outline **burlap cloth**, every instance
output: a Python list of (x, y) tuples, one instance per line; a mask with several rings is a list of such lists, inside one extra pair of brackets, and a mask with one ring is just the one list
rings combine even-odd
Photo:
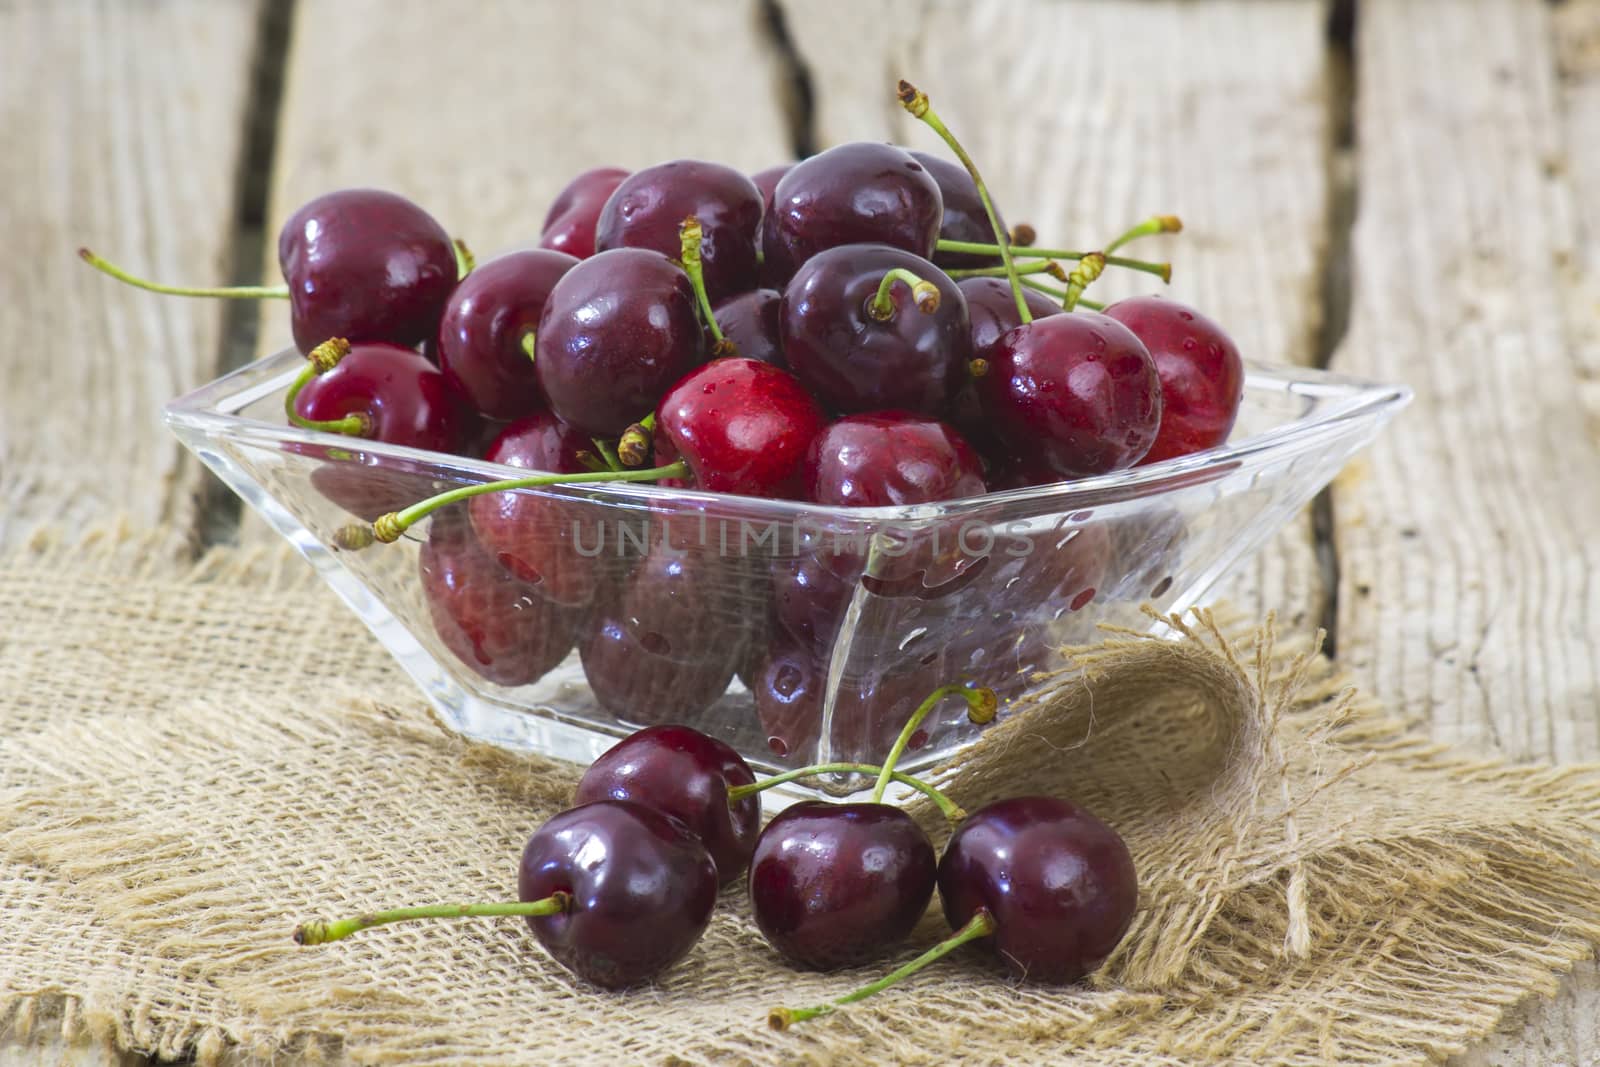
[[(655, 987), (618, 995), (586, 988), (547, 960), (518, 921), (404, 924), (310, 950), (289, 941), (296, 920), (400, 904), (506, 898), (524, 837), (569, 797), (572, 769), (470, 745), (443, 733), (387, 656), (300, 562), (278, 551), (214, 553), (196, 566), (156, 563), (141, 539), (115, 533), (74, 545), (42, 540), (0, 567), (0, 1026), (14, 1034), (89, 1031), (142, 1051), (209, 1061), (286, 1056), (379, 1063), (919, 1063), (1404, 1062), (1442, 1057), (1490, 1030), (1506, 1006), (1534, 991), (1547, 992), (1600, 934), (1600, 884), (1593, 880), (1600, 779), (1594, 769), (1528, 768), (1463, 758), (1400, 732), (1376, 706), (1349, 693), (1307, 643), (1193, 616), (1179, 641), (1121, 637), (1078, 656), (1088, 676), (990, 733), (948, 785), (966, 806), (1025, 789), (1077, 797), (1124, 831), (1142, 872), (1142, 909), (1123, 948), (1089, 988), (1019, 987), (976, 953), (929, 970), (899, 990), (782, 1035), (763, 1026), (768, 1006), (819, 1002), (879, 973), (797, 974), (778, 961), (749, 922), (740, 883), (726, 893), (705, 940)], [(937, 939), (942, 923), (930, 913), (905, 957)]]

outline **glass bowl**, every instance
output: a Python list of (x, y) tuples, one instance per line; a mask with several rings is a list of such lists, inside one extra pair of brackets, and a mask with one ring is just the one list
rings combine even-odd
[[(182, 442), (293, 544), (388, 648), (456, 731), (483, 741), (586, 764), (639, 725), (678, 720), (727, 741), (761, 774), (824, 762), (880, 763), (908, 715), (930, 691), (951, 680), (990, 686), (1001, 696), (1000, 717), (1015, 714), (1040, 694), (1039, 672), (1061, 645), (1093, 640), (1100, 622), (1149, 629), (1141, 604), (1172, 612), (1197, 603), (1317, 493), (1411, 396), (1407, 389), (1297, 368), (1250, 367), (1234, 442), (1220, 449), (1114, 474), (924, 506), (846, 509), (643, 485), (602, 485), (518, 490), (530, 539), (569, 538), (562, 570), (533, 586), (481, 556), (475, 568), (461, 563), (461, 553), (480, 552), (465, 503), (440, 511), (393, 544), (346, 551), (334, 542), (341, 527), (463, 484), (527, 475), (526, 470), (295, 428), (283, 418), (282, 397), (304, 360), (288, 350), (233, 372), (167, 405), (166, 419)], [(899, 766), (911, 773), (943, 760), (979, 735), (957, 696), (930, 714)], [(842, 796), (870, 784), (870, 778), (840, 773), (765, 794), (775, 806), (814, 790)], [(653, 569), (649, 601), (632, 600), (630, 576), (641, 568)]]

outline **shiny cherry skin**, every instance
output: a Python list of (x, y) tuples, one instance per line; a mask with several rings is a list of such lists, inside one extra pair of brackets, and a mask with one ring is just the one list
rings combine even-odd
[(776, 186), (795, 165), (791, 162), (769, 167), (751, 175), (750, 178), (762, 195), (765, 215), (771, 213)]
[[(784, 290), (780, 310), (781, 346), (790, 369), (828, 408), (846, 413), (899, 408), (936, 416), (945, 413), (966, 377), (970, 354), (970, 327), (965, 299), (953, 280), (926, 259), (887, 245), (859, 244), (829, 248), (808, 259)], [(892, 308), (887, 319), (879, 319), (872, 308), (886, 272), (905, 269), (934, 285), (939, 294), (938, 308), (930, 313), (920, 310), (907, 283), (894, 281), (888, 294)]]
[(440, 367), (480, 413), (492, 419), (512, 420), (543, 406), (533, 363), (523, 345), (524, 338), (536, 328), (554, 284), (579, 261), (563, 253), (539, 249), (512, 252), (479, 265), (455, 288), (445, 306), (437, 346)]
[(613, 167), (599, 167), (580, 173), (559, 193), (549, 210), (543, 224), (539, 246), (584, 260), (594, 254), (596, 229), (601, 211), (613, 192), (629, 175), (629, 170)]
[(1012, 452), (1033, 454), (1062, 475), (1071, 477), (1101, 474), (1130, 467), (1145, 455), (1155, 439), (1162, 415), (1161, 386), (1154, 361), (1142, 342), (1121, 323), (1091, 311), (1045, 317), (1007, 332), (988, 349), (989, 372), (977, 380), (977, 392), (991, 429)]
[(447, 508), (431, 516), (428, 538), (418, 554), (419, 575), (436, 633), (461, 662), (489, 681), (506, 686), (529, 685), (559, 664), (574, 647), (580, 615), (540, 598), (535, 589), (503, 568), (479, 543), (462, 508)]
[[(781, 349), (779, 310), (781, 302), (781, 293), (773, 289), (754, 289), (729, 298), (716, 305), (712, 313), (726, 340), (735, 345), (736, 355), (783, 367), (788, 367)], [(709, 351), (713, 341), (708, 331), (706, 343)]]
[(927, 836), (905, 812), (885, 804), (804, 802), (789, 807), (770, 822), (757, 841), (750, 868), (749, 893), (754, 919), (768, 941), (788, 959), (803, 967), (828, 970), (866, 962), (905, 940), (927, 909), (937, 877), (937, 859)]
[[(939, 187), (943, 204), (943, 212), (939, 235), (940, 240), (993, 244), (996, 240), (975, 183), (965, 168), (957, 162), (929, 153), (911, 150), (910, 155), (924, 167)], [(936, 251), (933, 257), (934, 262), (948, 270), (1001, 265), (1000, 256)]]
[[(970, 328), (971, 351), (973, 356), (986, 358), (989, 350), (1000, 337), (1021, 324), (1013, 294), (1008, 282), (1002, 278), (977, 277), (962, 279), (958, 284), (967, 303)], [(1064, 313), (1061, 305), (1036, 290), (1024, 289), (1024, 300), (1034, 320)]]
[(1216, 447), (1226, 442), (1237, 417), (1244, 390), (1244, 368), (1237, 346), (1218, 324), (1193, 308), (1155, 295), (1122, 300), (1106, 308), (1105, 315), (1126, 325), (1144, 344), (1154, 359), (1161, 384), (1163, 410), (1156, 440), (1139, 463), (1147, 464)]
[(595, 254), (567, 272), (552, 289), (537, 329), (535, 365), (537, 378), (551, 410), (564, 421), (591, 436), (616, 437), (653, 409), (667, 389), (704, 360), (705, 352), (693, 289), (682, 269), (662, 253), (640, 248), (619, 248)]
[(990, 911), (997, 932), (985, 941), (1017, 977), (1045, 983), (1071, 983), (1099, 967), (1127, 932), (1138, 904), (1136, 869), (1125, 842), (1115, 831), (1080, 807), (1050, 796), (1021, 796), (998, 801), (970, 814), (952, 837), (939, 864), (938, 883), (945, 916), (953, 929), (962, 928), (981, 907)]
[(757, 244), (763, 209), (763, 195), (748, 176), (724, 165), (696, 160), (677, 160), (642, 169), (621, 182), (601, 211), (596, 231), (596, 247), (598, 251), (626, 247), (652, 249), (676, 260), (681, 254), (680, 224), (691, 215), (699, 219), (703, 231), (701, 254), (706, 290), (712, 303), (755, 287), (757, 279)]
[(798, 498), (803, 491), (802, 473), (810, 447), (824, 428), (825, 416), (819, 405), (791, 373), (751, 358), (718, 359), (691, 372), (666, 393), (657, 409), (655, 431), (656, 462), (663, 465), (681, 457), (692, 468), (692, 484), (707, 491), (773, 498)]
[(355, 341), (386, 341), (405, 346), (414, 346), (435, 335), (445, 302), (457, 280), (458, 270), (452, 240), (439, 223), (409, 199), (382, 190), (358, 188), (334, 191), (311, 200), (290, 216), (279, 233), (278, 260), (290, 294), (292, 332), (297, 346), (304, 352), (334, 336)]
[(937, 183), (922, 165), (902, 149), (875, 142), (854, 142), (839, 145), (799, 162), (778, 182), (762, 231), (764, 285), (782, 286), (811, 257), (830, 247), (864, 242), (887, 244), (929, 260), (934, 254), (944, 207)]
[(677, 819), (702, 841), (712, 856), (724, 886), (744, 874), (760, 830), (761, 803), (753, 793), (730, 805), (729, 789), (755, 782), (754, 774), (740, 755), (725, 743), (681, 724), (662, 724), (637, 731), (613, 746), (592, 763), (579, 781), (574, 798), (575, 806), (601, 800), (625, 800), (639, 803)]
[(606, 800), (560, 812), (533, 833), (523, 850), (519, 871), (519, 898), (525, 902), (545, 899), (560, 891), (571, 897), (568, 907), (558, 914), (525, 918), (535, 937), (557, 962), (597, 986), (619, 989), (647, 981), (684, 957), (706, 929), (718, 895), (717, 868), (705, 846), (681, 823), (653, 809), (627, 801)]
[[(579, 541), (590, 546), (598, 533), (584, 528), (588, 515), (582, 503), (557, 494), (531, 491), (484, 494), (471, 498), (468, 504), (473, 529), (486, 550), (500, 565), (534, 588), (543, 600), (569, 607), (582, 607), (593, 599), (597, 583), (594, 558), (581, 552)], [(487, 460), (530, 471), (554, 473), (580, 473), (587, 470), (578, 453), (593, 448), (588, 438), (565, 424), (548, 411), (538, 411), (506, 426), (484, 455)]]
[(331, 421), (359, 414), (369, 421), (364, 438), (407, 447), (458, 454), (475, 438), (479, 421), (442, 372), (415, 350), (388, 343), (356, 343), (334, 368), (310, 379), (295, 400), (295, 413), (308, 420)]
[(905, 412), (890, 412), (846, 416), (827, 427), (814, 441), (806, 460), (807, 499), (813, 503), (849, 507), (868, 507), (918, 504), (981, 495), (986, 491), (978, 456), (953, 428), (934, 419)]

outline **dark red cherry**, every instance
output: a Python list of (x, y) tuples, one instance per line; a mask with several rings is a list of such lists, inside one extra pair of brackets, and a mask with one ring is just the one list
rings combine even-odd
[(773, 613), (778, 624), (788, 636), (819, 653), (831, 647), (841, 619), (853, 595), (860, 572), (860, 555), (831, 551), (824, 545), (811, 550), (802, 550), (794, 556), (773, 560), (771, 577)]
[[(595, 542), (600, 535), (582, 501), (561, 495), (559, 490), (528, 490), (486, 494), (470, 498), (469, 509), (473, 528), (487, 552), (514, 575), (533, 586), (544, 600), (571, 607), (580, 607), (592, 601), (596, 587)], [(593, 447), (588, 438), (543, 410), (508, 425), (485, 453), (486, 460), (526, 470), (556, 473), (581, 473), (587, 470), (578, 454)]]
[(703, 235), (700, 253), (708, 296), (713, 303), (756, 286), (757, 263), (756, 244), (763, 211), (763, 195), (748, 176), (721, 164), (694, 160), (676, 160), (641, 170), (626, 178), (615, 190), (601, 212), (596, 231), (596, 250), (627, 247), (652, 249), (676, 260), (681, 250), (680, 226), (689, 215), (700, 219)]
[(934, 419), (903, 412), (850, 415), (828, 426), (814, 441), (806, 460), (807, 499), (814, 503), (838, 506), (865, 507), (919, 504), (979, 495), (986, 491), (977, 454), (951, 427)]
[(449, 508), (433, 514), (428, 539), (419, 551), (418, 568), (434, 627), (441, 640), (466, 666), (495, 684), (514, 686), (532, 683), (559, 664), (574, 647), (579, 617), (574, 611), (547, 602), (531, 587), (506, 570), (478, 543), (463, 509)]
[[(966, 301), (954, 282), (930, 262), (914, 254), (879, 244), (857, 244), (831, 248), (809, 258), (784, 290), (780, 311), (781, 346), (790, 370), (830, 408), (848, 413), (898, 408), (934, 415), (943, 415), (966, 378), (971, 349)], [(882, 282), (890, 270), (906, 270), (932, 284), (938, 292), (938, 307), (930, 313), (919, 308), (910, 285), (897, 279), (888, 290), (889, 311), (884, 319), (875, 302)]]
[[(772, 289), (755, 289), (728, 298), (714, 308), (714, 317), (725, 338), (736, 346), (737, 355), (782, 367), (788, 366), (781, 350), (779, 311), (782, 293)], [(708, 332), (706, 343), (709, 351), (713, 341)]]
[(824, 426), (825, 416), (816, 402), (789, 372), (754, 359), (736, 357), (713, 361), (683, 377), (662, 399), (655, 418), (656, 463), (667, 464), (680, 457), (690, 465), (695, 485), (709, 491), (764, 497), (798, 498), (803, 491), (802, 470), (810, 447)]
[(796, 164), (790, 162), (769, 167), (749, 176), (762, 195), (765, 215), (771, 213), (775, 188), (781, 180)]
[(437, 349), (441, 368), (479, 412), (493, 419), (510, 420), (543, 406), (533, 360), (524, 346), (526, 338), (535, 331), (553, 286), (578, 260), (566, 254), (542, 249), (512, 252), (477, 266), (456, 288), (445, 305)]
[(1121, 323), (1091, 311), (1045, 317), (1006, 333), (988, 349), (989, 372), (977, 380), (978, 395), (992, 430), (1012, 452), (1034, 454), (1064, 476), (1094, 475), (1129, 467), (1145, 455), (1155, 438), (1162, 414), (1161, 388), (1154, 361), (1141, 341)]
[(1058, 483), (1064, 480), (1064, 476), (1056, 471), (1037, 455), (1029, 454), (1018, 455), (1010, 452), (996, 443), (988, 452), (992, 462), (986, 474), (986, 481), (991, 492), (997, 492)]
[(939, 865), (938, 884), (946, 918), (953, 929), (960, 929), (982, 908), (989, 910), (997, 931), (985, 941), (1015, 975), (1035, 982), (1072, 983), (1099, 966), (1119, 943), (1131, 923), (1138, 901), (1137, 877), (1131, 855), (1121, 837), (1103, 822), (1067, 801), (1045, 796), (1024, 796), (1002, 800), (972, 813), (950, 839)]
[(753, 793), (730, 805), (729, 788), (754, 783), (755, 775), (739, 754), (727, 744), (685, 726), (667, 723), (637, 731), (600, 755), (579, 780), (574, 799), (575, 806), (601, 800), (626, 800), (642, 804), (677, 819), (703, 842), (716, 864), (723, 885), (745, 873), (760, 827), (761, 802)]
[(754, 920), (770, 943), (791, 961), (808, 968), (832, 969), (864, 962), (905, 940), (925, 912), (936, 881), (936, 856), (927, 836), (905, 812), (883, 804), (802, 802), (786, 809), (770, 822), (757, 841), (750, 868), (749, 890)]
[(1219, 325), (1201, 313), (1182, 304), (1153, 295), (1121, 300), (1106, 309), (1105, 315), (1126, 325), (1144, 344), (1154, 359), (1161, 385), (1163, 408), (1158, 436), (1140, 463), (1151, 463), (1223, 445), (1233, 427), (1243, 397), (1244, 369), (1237, 346)]
[(617, 989), (647, 981), (685, 956), (706, 929), (717, 898), (717, 867), (702, 842), (677, 820), (637, 803), (611, 800), (584, 805), (555, 815), (532, 835), (524, 848), (519, 871), (519, 898), (535, 902), (561, 892), (571, 898), (566, 908), (556, 914), (525, 919), (540, 944), (563, 966), (598, 986)]
[(366, 422), (360, 438), (351, 440), (354, 448), (362, 438), (395, 445), (455, 454), (462, 452), (477, 434), (478, 420), (442, 372), (413, 349), (383, 342), (355, 343), (334, 368), (310, 378), (295, 400), (295, 413), (303, 418), (323, 423), (359, 414)]
[(887, 244), (930, 260), (934, 254), (944, 208), (938, 185), (922, 165), (900, 148), (873, 142), (853, 142), (837, 146), (797, 163), (775, 186), (772, 207), (763, 224), (763, 283), (781, 287), (807, 259), (830, 247), (867, 242)]
[[(989, 221), (975, 183), (966, 169), (958, 163), (930, 153), (911, 151), (910, 155), (925, 167), (940, 189), (943, 206), (943, 212), (939, 235), (940, 240), (993, 244), (997, 238)], [(948, 270), (1001, 265), (999, 255), (944, 252), (940, 251), (933, 256), (934, 262)]]
[(668, 388), (705, 359), (694, 290), (683, 270), (664, 254), (646, 249), (621, 248), (598, 253), (575, 266), (554, 285), (537, 329), (535, 371), (549, 406), (563, 421), (593, 436), (615, 437), (652, 410)]
[(297, 346), (304, 352), (332, 337), (413, 346), (435, 335), (445, 302), (457, 280), (458, 269), (451, 238), (433, 218), (411, 201), (387, 191), (357, 188), (334, 191), (307, 202), (284, 223), (278, 242), (279, 263), (290, 293), (292, 330)]
[[(974, 357), (987, 357), (987, 352), (1000, 337), (1021, 324), (1012, 290), (1006, 280), (1001, 278), (976, 277), (963, 279), (957, 283), (967, 303), (970, 326), (971, 350)], [(1036, 290), (1023, 289), (1024, 299), (1034, 320), (1063, 313), (1061, 305)]]
[(542, 228), (540, 247), (584, 259), (594, 254), (596, 226), (602, 209), (613, 192), (629, 175), (629, 170), (613, 167), (599, 167), (580, 173), (559, 193), (548, 212)]
[(774, 755), (798, 763), (807, 763), (820, 734), (823, 695), (826, 687), (826, 662), (816, 650), (785, 635), (778, 635), (772, 640), (756, 673), (752, 690), (761, 727), (766, 733), (768, 746)]

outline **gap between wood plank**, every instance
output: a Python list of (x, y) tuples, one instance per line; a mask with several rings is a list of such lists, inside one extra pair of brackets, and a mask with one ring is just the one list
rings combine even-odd
[(810, 67), (797, 47), (789, 28), (786, 13), (778, 0), (761, 0), (763, 19), (762, 25), (777, 62), (779, 77), (788, 83), (780, 86), (780, 92), (790, 125), (790, 138), (794, 159), (802, 159), (818, 151), (815, 123), (815, 95)]

